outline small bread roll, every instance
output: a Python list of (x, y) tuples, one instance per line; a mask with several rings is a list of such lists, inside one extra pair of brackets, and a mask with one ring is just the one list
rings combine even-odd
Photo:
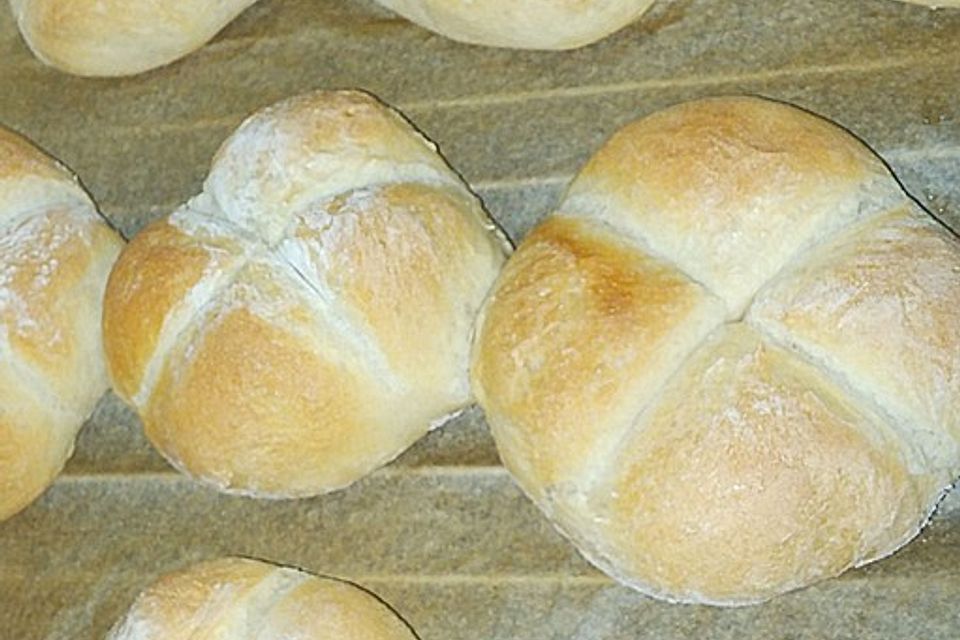
[(960, 7), (960, 0), (900, 0), (903, 2), (928, 6), (933, 9), (943, 8)]
[(191, 640), (195, 639), (240, 640), (408, 640), (416, 640), (415, 634), (389, 607), (372, 594), (352, 584), (258, 561), (238, 558), (225, 558), (205, 562), (163, 576), (141, 593), (123, 619), (117, 622), (106, 640)]
[(379, 3), (423, 27), (455, 40), (474, 44), (521, 49), (562, 50), (581, 47), (597, 41), (624, 27), (638, 18), (653, 4), (654, 0), (378, 0)]
[(110, 277), (105, 298), (104, 337), (113, 388), (139, 411), (148, 437), (174, 466), (225, 491), (268, 497), (308, 496), (342, 488), (398, 455), (416, 440), (473, 401), (468, 380), (469, 339), (476, 313), (510, 248), (480, 204), (429, 143), (398, 114), (365, 93), (316, 92), (279, 103), (250, 117), (218, 152), (203, 192), (177, 211), (142, 230), (124, 251)]
[(905, 195), (879, 159), (852, 136), (829, 122), (793, 107), (756, 98), (721, 98), (684, 103), (628, 125), (609, 140), (574, 180), (557, 212), (532, 231), (509, 260), (482, 311), (472, 358), (472, 381), (504, 462), (524, 490), (593, 563), (624, 583), (653, 596), (674, 601), (728, 605), (756, 603), (888, 555), (917, 535), (960, 466), (960, 243)]
[(71, 455), (76, 434), (108, 386), (100, 335), (102, 296), (109, 271), (123, 241), (99, 216), (94, 205), (71, 173), (20, 136), (0, 126), (0, 521), (20, 511), (49, 486)]
[(256, 0), (93, 0), (11, 0), (11, 5), (21, 33), (32, 51), (44, 63), (66, 72), (83, 76), (120, 76), (136, 74), (170, 63), (194, 51), (203, 45)]

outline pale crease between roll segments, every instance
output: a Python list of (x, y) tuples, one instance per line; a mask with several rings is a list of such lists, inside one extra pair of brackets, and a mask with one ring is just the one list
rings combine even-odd
[(107, 275), (123, 243), (117, 234), (106, 224), (72, 174), (21, 136), (0, 126), (0, 521), (18, 512), (35, 499), (55, 478), (73, 450), (75, 436), (108, 386), (100, 335), (102, 297)]
[(269, 497), (311, 496), (344, 487), (398, 455), (422, 435), (473, 401), (467, 377), (469, 342), (475, 315), (510, 247), (475, 198), (429, 143), (395, 112), (367, 94), (356, 92), (315, 92), (279, 103), (250, 117), (219, 150), (201, 195), (139, 233), (120, 257), (110, 279), (105, 299), (104, 338), (114, 388), (139, 411), (148, 437), (173, 465), (223, 490)]
[(23, 38), (38, 58), (45, 63), (68, 73), (85, 76), (120, 76), (136, 74), (170, 63), (200, 48), (256, 0), (88, 0), (9, 0)]
[(259, 561), (237, 558), (224, 558), (200, 563), (162, 576), (142, 592), (122, 619), (117, 621), (106, 640), (192, 640), (202, 638), (227, 640), (416, 640), (414, 633), (389, 607), (369, 592), (349, 583)]
[(655, 0), (376, 0), (381, 4), (420, 25), (447, 37), (469, 43), (507, 48), (552, 50), (577, 48), (596, 42), (631, 23), (649, 9)]
[(629, 124), (609, 139), (574, 180), (556, 213), (531, 232), (506, 265), (481, 313), (472, 360), (472, 380), (503, 460), (523, 489), (592, 562), (619, 580), (650, 595), (676, 601), (736, 605), (758, 602), (888, 555), (918, 533), (960, 467), (960, 243), (905, 195), (881, 161), (855, 138), (829, 122), (793, 107), (756, 98), (720, 98), (685, 103)]

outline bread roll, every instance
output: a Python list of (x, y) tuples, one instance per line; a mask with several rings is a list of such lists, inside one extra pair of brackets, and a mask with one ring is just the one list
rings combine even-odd
[(654, 0), (377, 0), (384, 6), (428, 29), (455, 40), (476, 44), (508, 48), (557, 50), (577, 48), (596, 42), (634, 21), (652, 5)]
[(205, 562), (163, 576), (139, 595), (131, 608), (109, 633), (107, 640), (192, 640), (197, 638), (226, 640), (416, 640), (414, 633), (387, 605), (368, 592), (352, 584), (258, 561), (236, 558), (225, 558)]
[(475, 198), (429, 143), (398, 114), (364, 93), (319, 91), (279, 103), (249, 118), (218, 152), (202, 194), (137, 235), (120, 257), (110, 277), (105, 298), (104, 337), (111, 377), (117, 393), (138, 409), (148, 437), (173, 465), (225, 491), (269, 497), (308, 496), (344, 487), (396, 456), (428, 431), (473, 401), (468, 382), (469, 337), (477, 311), (510, 247)]
[(933, 9), (943, 8), (960, 7), (960, 0), (902, 0), (900, 1), (928, 6)]
[(523, 489), (592, 562), (619, 580), (647, 594), (673, 601), (727, 605), (753, 604), (888, 555), (918, 534), (960, 465), (960, 243), (905, 195), (880, 160), (850, 134), (810, 113), (760, 98), (719, 98), (685, 103), (631, 123), (611, 138), (575, 179), (556, 213), (529, 234), (505, 267), (481, 313), (472, 359), (472, 381), (504, 462)]
[(109, 270), (123, 242), (100, 218), (92, 202), (71, 173), (20, 136), (0, 126), (0, 521), (23, 509), (51, 484), (72, 452), (76, 433), (108, 386), (100, 337), (101, 300)]
[(41, 61), (62, 71), (83, 76), (120, 76), (136, 74), (170, 63), (198, 49), (256, 0), (107, 0), (10, 0), (19, 29), (30, 48)]

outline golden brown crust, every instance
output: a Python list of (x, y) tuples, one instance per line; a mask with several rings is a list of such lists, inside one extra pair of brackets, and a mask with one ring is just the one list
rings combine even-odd
[(598, 515), (606, 524), (609, 557), (621, 576), (678, 599), (728, 604), (764, 600), (772, 594), (814, 582), (884, 554), (915, 534), (942, 485), (912, 477), (881, 422), (845, 400), (841, 391), (815, 369), (765, 342), (740, 323), (715, 334), (684, 366), (609, 465), (615, 477), (606, 487), (596, 489), (595, 504), (606, 504)]
[(23, 37), (40, 60), (63, 71), (84, 76), (118, 76), (135, 74), (170, 63), (202, 46), (256, 0), (195, 0), (187, 5), (179, 0), (12, 0), (12, 7)]
[(34, 499), (54, 479), (72, 450), (74, 436), (107, 386), (100, 332), (101, 299), (109, 269), (121, 246), (120, 238), (98, 217), (93, 205), (67, 170), (19, 136), (0, 127), (0, 399), (0, 442), (0, 520), (10, 516)]
[(0, 203), (0, 225), (5, 220), (42, 207), (60, 205), (84, 208), (90, 208), (89, 199), (70, 172), (58, 162), (35, 146), (27, 139), (0, 125)]
[[(406, 624), (379, 599), (351, 584), (327, 579), (321, 580), (310, 579), (300, 585), (270, 611), (267, 617), (274, 639), (297, 638), (327, 640), (416, 640), (416, 636)], [(309, 619), (301, 614), (306, 611), (323, 611), (324, 615)]]
[(72, 182), (72, 177), (67, 170), (23, 137), (4, 127), (0, 127), (0, 180), (16, 180), (26, 177), (35, 177)]
[[(221, 488), (260, 496), (293, 497), (341, 488), (387, 461), (423, 434), (428, 418), (424, 416), (412, 426), (382, 403), (395, 399), (383, 389), (384, 381), (377, 379), (334, 344), (317, 344), (324, 325), (301, 296), (290, 295), (295, 283), (272, 280), (267, 274), (247, 272), (196, 325), (193, 333), (166, 354), (166, 364), (144, 415), (146, 434), (177, 466)], [(389, 431), (378, 427), (393, 419)], [(403, 409), (391, 402), (394, 412)]]
[(761, 294), (751, 310), (750, 321), (842, 374), (846, 381), (896, 419), (925, 458), (919, 465), (933, 465), (953, 476), (960, 471), (960, 338), (957, 321), (960, 307), (960, 242), (925, 214), (904, 208), (879, 216), (823, 245), (794, 269), (788, 271)]
[(467, 378), (469, 339), (474, 317), (503, 260), (507, 246), (476, 200), (426, 141), (397, 114), (369, 95), (356, 92), (317, 92), (279, 103), (251, 117), (220, 149), (206, 184), (206, 191), (134, 240), (118, 263), (107, 292), (104, 334), (115, 385), (141, 412), (149, 438), (179, 468), (224, 490), (273, 497), (313, 495), (341, 488), (388, 461), (472, 399)]
[(125, 617), (108, 636), (112, 640), (148, 640), (153, 637), (167, 640), (195, 638), (221, 620), (232, 617), (231, 605), (236, 605), (241, 613), (253, 591), (275, 568), (266, 563), (236, 558), (226, 558), (199, 563), (162, 576), (140, 594)]
[(290, 98), (265, 108), (246, 119), (217, 152), (204, 187), (228, 219), (245, 231), (272, 244), (282, 238), (293, 216), (304, 206), (375, 184), (417, 182), (444, 185), (463, 191), (462, 183), (436, 152), (436, 147), (420, 134), (398, 113), (369, 94), (358, 91), (318, 91)]
[[(585, 166), (555, 214), (533, 231), (508, 263), (485, 305), (473, 353), (473, 380), (503, 458), (521, 486), (590, 560), (622, 581), (646, 593), (673, 600), (731, 605), (755, 603), (891, 553), (917, 533), (960, 466), (960, 361), (955, 329), (960, 318), (960, 242), (911, 206), (879, 159), (842, 130), (798, 109), (754, 98), (723, 98), (683, 104), (626, 126)], [(672, 304), (683, 289), (709, 299), (696, 281), (727, 303)], [(699, 304), (713, 324), (690, 322)], [(724, 319), (727, 323), (699, 348), (696, 342)]]
[[(475, 199), (457, 190), (412, 183), (376, 185), (338, 196), (323, 205), (323, 216), (310, 210), (298, 216), (291, 237), (280, 249), (311, 283), (334, 294), (354, 324), (378, 344), (392, 372), (417, 385), (417, 392), (435, 398), (432, 402), (447, 403), (452, 412), (468, 389), (464, 387), (469, 345), (463, 338), (472, 332), (473, 315), (451, 313), (461, 299), (482, 301), (490, 285), (489, 275), (497, 272), (503, 256), (496, 238), (483, 225), (491, 224)], [(411, 349), (411, 345), (432, 345), (428, 348)]]
[(506, 465), (541, 495), (581, 489), (597, 457), (627, 428), (680, 358), (723, 319), (722, 305), (670, 266), (643, 255), (596, 223), (553, 217), (528, 236), (498, 280), (479, 329), (483, 337), (475, 352), (472, 374), (479, 401), (484, 407)]
[(28, 386), (12, 372), (0, 370), (0, 521), (17, 513), (34, 501), (53, 481), (62, 468), (73, 448), (73, 436), (80, 425), (81, 416), (65, 414), (49, 406), (51, 400), (41, 392)]
[(640, 237), (656, 252), (665, 256), (726, 301), (734, 318), (742, 312), (756, 290), (789, 261), (800, 249), (859, 216), (870, 214), (892, 199), (901, 201), (905, 198), (879, 159), (858, 141), (832, 123), (788, 105), (751, 98), (717, 98), (678, 105), (629, 124), (616, 133), (585, 166), (569, 189), (563, 211), (599, 217)]
[[(53, 209), (37, 214), (16, 229), (7, 231), (9, 243), (0, 240), (0, 259), (6, 272), (2, 282), (11, 303), (0, 308), (0, 324), (5, 326), (11, 351), (24, 364), (46, 379), (50, 391), (66, 406), (91, 406), (104, 390), (105, 371), (99, 336), (100, 296), (112, 262), (119, 250), (120, 243), (115, 233), (88, 212)], [(79, 379), (79, 375), (88, 376), (100, 382), (93, 386)]]
[(213, 272), (228, 268), (229, 264), (237, 261), (238, 245), (201, 243), (164, 219), (147, 226), (135, 237), (119, 257), (110, 275), (104, 301), (103, 326), (104, 342), (114, 388), (122, 398), (131, 403), (144, 384), (148, 365), (154, 357), (165, 324), (175, 322), (167, 319), (178, 310), (192, 316), (194, 309), (182, 310), (183, 300), (207, 280)]
[(371, 594), (352, 584), (258, 561), (238, 558), (223, 558), (197, 564), (163, 576), (142, 592), (124, 618), (120, 620), (108, 636), (109, 640), (188, 640), (199, 637), (238, 640), (255, 637), (264, 640), (280, 640), (294, 637), (303, 640), (416, 640), (415, 636), (400, 618), (386, 605)]
[(470, 43), (501, 47), (554, 50), (576, 48), (593, 43), (620, 29), (639, 17), (653, 4), (653, 0), (377, 0), (383, 5), (426, 28), (453, 39)]

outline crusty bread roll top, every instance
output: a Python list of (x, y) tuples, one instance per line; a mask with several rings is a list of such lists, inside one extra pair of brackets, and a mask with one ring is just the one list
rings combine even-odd
[(960, 244), (903, 193), (882, 162), (854, 137), (818, 116), (758, 97), (697, 100), (664, 110), (624, 127), (587, 163), (555, 213), (527, 236), (501, 274), (483, 310), (473, 356), (472, 380), (505, 463), (527, 493), (598, 567), (647, 594), (678, 601), (734, 605), (757, 602), (887, 555), (915, 535), (960, 467)]
[(0, 126), (0, 521), (24, 508), (51, 483), (72, 452), (75, 435), (107, 387), (100, 333), (101, 299), (109, 270), (123, 243), (106, 224), (72, 174), (20, 136)]
[(111, 375), (117, 392), (140, 411), (148, 437), (174, 465), (225, 490), (277, 498), (310, 495), (343, 487), (396, 456), (418, 438), (472, 401), (467, 376), (470, 331), (477, 311), (509, 247), (469, 191), (428, 142), (398, 114), (365, 93), (317, 92), (279, 103), (249, 118), (218, 152), (203, 192), (173, 214), (145, 228), (130, 244), (111, 275), (105, 302), (104, 333)]
[(417, 640), (412, 631), (387, 605), (368, 592), (349, 583), (259, 561), (237, 558), (225, 558), (204, 562), (164, 575), (140, 594), (128, 612), (112, 629), (106, 640), (190, 640), (198, 638), (216, 638), (220, 640), (398, 640)]

